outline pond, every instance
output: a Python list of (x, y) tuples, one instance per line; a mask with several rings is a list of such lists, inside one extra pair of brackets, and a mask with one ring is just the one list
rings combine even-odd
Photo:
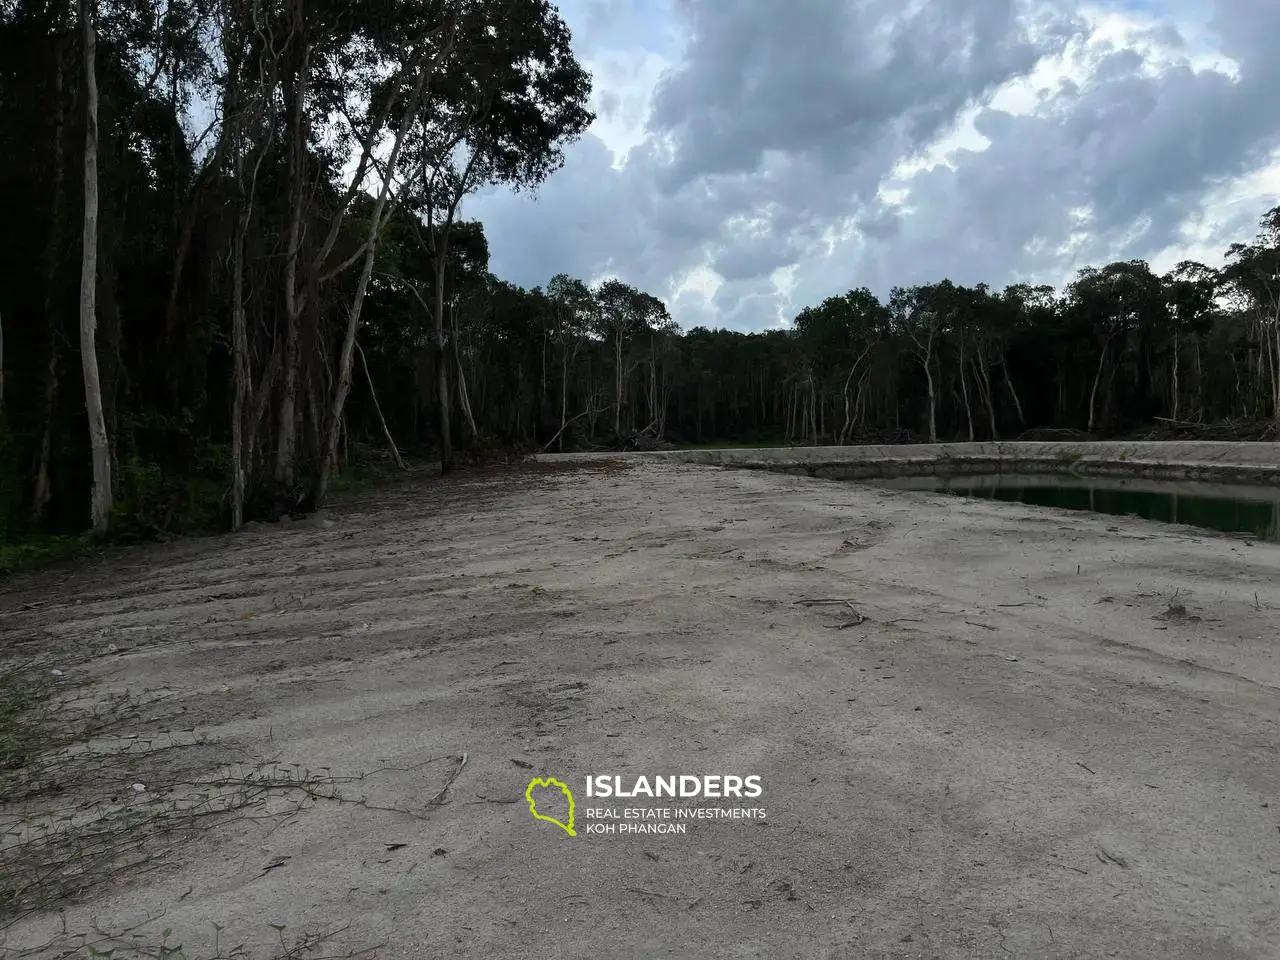
[(1132, 516), (1160, 522), (1184, 524), (1221, 532), (1247, 534), (1264, 540), (1280, 542), (1280, 488), (1232, 486), (1218, 484), (1049, 475), (1004, 475), (986, 475), (906, 477), (878, 480), (875, 485), (893, 488), (937, 492), (1023, 503), (1029, 505), (1087, 511), (1122, 516)]

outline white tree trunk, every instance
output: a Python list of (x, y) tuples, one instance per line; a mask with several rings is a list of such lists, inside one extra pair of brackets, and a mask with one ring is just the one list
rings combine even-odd
[(92, 462), (93, 484), (91, 498), (91, 514), (94, 531), (105, 532), (113, 506), (110, 446), (105, 423), (96, 347), (96, 295), (98, 240), (98, 91), (96, 77), (96, 33), (94, 3), (90, 0), (78, 0), (78, 11), (82, 29), (86, 109), (85, 122), (83, 247), (79, 313), (80, 339)]
[(1090, 395), (1087, 432), (1092, 434), (1095, 422), (1096, 398), (1108, 351), (1110, 338), (1103, 344)]
[(455, 310), (451, 305), (450, 314), (451, 343), (455, 360), (458, 391), (459, 406), (471, 432), (471, 438), (474, 442), (479, 440), (480, 434), (473, 413), (466, 381), (466, 377), (461, 355), (461, 342), (457, 327)]
[(398, 468), (403, 471), (406, 467), (384, 417), (376, 395), (376, 390), (369, 370), (364, 352), (357, 342), (354, 347), (359, 354), (364, 372), (370, 389), (370, 396), (374, 406), (375, 412), (389, 446), (390, 451)]

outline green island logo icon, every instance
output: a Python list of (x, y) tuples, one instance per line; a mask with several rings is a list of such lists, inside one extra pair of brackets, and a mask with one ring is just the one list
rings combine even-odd
[[(553, 778), (534, 778), (529, 784), (525, 792), (525, 798), (529, 805), (530, 812), (535, 819), (549, 822), (555, 824), (563, 829), (571, 836), (577, 835), (574, 829), (574, 818), (575, 802), (571, 791), (567, 785)], [(537, 809), (537, 802), (534, 796), (535, 787), (559, 789), (567, 800), (568, 806), (567, 824), (553, 817), (539, 813)]]

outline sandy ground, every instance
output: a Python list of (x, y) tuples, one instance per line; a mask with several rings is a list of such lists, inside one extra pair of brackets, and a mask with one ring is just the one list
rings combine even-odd
[[(175, 803), (165, 789), (234, 763), (276, 760), (335, 790), (330, 799), (271, 794), (238, 812), (148, 843), (149, 867), (90, 887), (62, 914), (34, 914), (0, 932), (11, 955), (42, 945), (48, 957), (91, 930), (94, 943), (158, 942), (165, 927), (193, 959), (239, 943), (265, 957), (277, 932), (333, 931), (322, 952), (417, 960), (441, 957), (1280, 958), (1280, 547), (1178, 527), (774, 474), (636, 458), (521, 468), (444, 482), (426, 478), (336, 508), (319, 522), (256, 528), (236, 536), (124, 551), (84, 568), (13, 580), (0, 590), (0, 644), (62, 651), (65, 682), (133, 704), (111, 735), (177, 745), (124, 774), (124, 803)], [(764, 796), (720, 805), (765, 808), (765, 820), (694, 821), (683, 836), (587, 834), (585, 777), (710, 773), (760, 776)], [(532, 775), (562, 778), (577, 794), (577, 837), (531, 817), (523, 793)]]

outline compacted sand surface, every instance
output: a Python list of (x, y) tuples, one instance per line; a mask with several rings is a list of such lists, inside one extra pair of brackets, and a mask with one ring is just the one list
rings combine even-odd
[[(467, 957), (1275, 958), (1280, 950), (1280, 546), (1139, 521), (635, 457), (532, 465), (440, 481), (425, 477), (335, 508), (321, 520), (253, 528), (235, 536), (121, 551), (82, 568), (13, 579), (0, 590), (0, 642), (11, 664), (26, 651), (54, 651), (49, 676), (102, 714), (94, 767), (64, 756), (60, 783), (6, 802), (8, 915), (0, 942), (12, 955), (58, 956), (86, 941), (128, 957), (130, 945), (155, 951), (166, 928), (187, 957), (278, 955), (300, 935), (328, 936), (312, 956)], [(587, 776), (758, 775), (763, 796), (719, 805), (764, 808), (765, 819), (691, 821), (685, 834), (589, 834)], [(31, 908), (51, 887), (30, 839), (42, 814), (67, 809), (112, 825), (99, 845), (66, 857), (66, 912)], [(524, 792), (532, 776), (561, 778), (576, 793), (577, 836), (530, 815)], [(660, 807), (671, 800), (614, 803), (615, 807)]]

